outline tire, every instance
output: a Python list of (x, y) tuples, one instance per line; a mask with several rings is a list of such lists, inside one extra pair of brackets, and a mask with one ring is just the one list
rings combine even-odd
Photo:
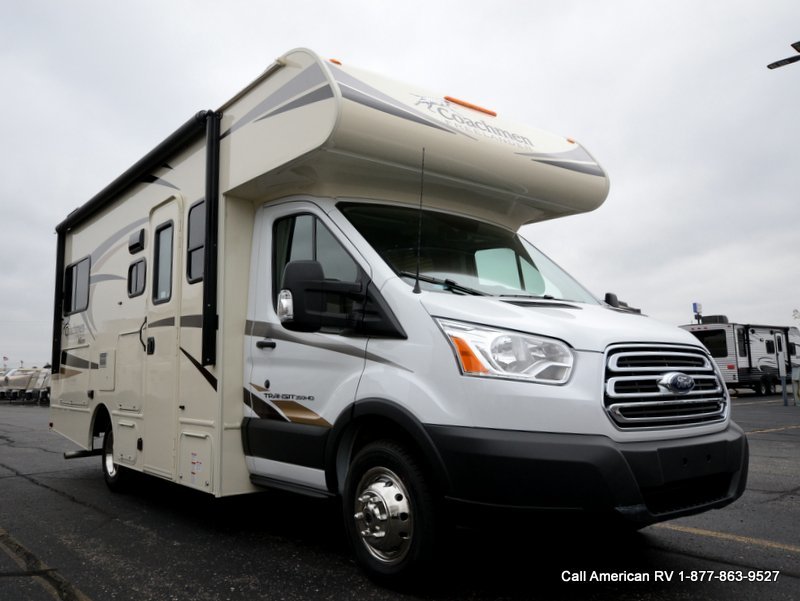
[(103, 438), (102, 467), (104, 480), (109, 489), (114, 492), (125, 492), (131, 478), (131, 473), (124, 467), (117, 464), (114, 459), (114, 443), (113, 430), (109, 424)]
[(435, 503), (425, 474), (416, 460), (404, 447), (392, 441), (384, 440), (368, 444), (355, 455), (346, 479), (343, 501), (343, 510), (346, 530), (359, 564), (368, 576), (384, 584), (398, 584), (423, 573), (433, 560), (437, 539), (437, 520)]

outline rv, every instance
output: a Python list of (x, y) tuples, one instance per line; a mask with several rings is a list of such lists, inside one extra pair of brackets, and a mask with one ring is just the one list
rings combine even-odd
[(49, 398), (49, 391), (51, 375), (49, 369), (41, 368), (20, 368), (11, 368), (0, 377), (0, 399), (43, 402)]
[(429, 564), (455, 515), (469, 517), (479, 509), (561, 509), (617, 518), (636, 527), (729, 504), (743, 494), (749, 452), (743, 432), (731, 419), (731, 405), (721, 374), (705, 348), (691, 334), (597, 299), (517, 232), (523, 225), (590, 211), (604, 203), (610, 186), (605, 172), (588, 151), (574, 140), (516, 124), (476, 104), (408, 86), (298, 49), (285, 54), (220, 109), (197, 113), (165, 141), (58, 224), (54, 314), (52, 428), (82, 448), (69, 457), (100, 455), (104, 478), (111, 490), (123, 489), (132, 472), (141, 472), (220, 497), (277, 488), (341, 501), (344, 523), (359, 563), (371, 576), (391, 580)]
[(726, 315), (700, 317), (700, 324), (689, 324), (681, 326), (699, 339), (709, 351), (723, 376), (726, 386), (731, 389), (750, 388), (758, 395), (770, 395), (774, 393), (776, 384), (780, 383), (782, 377), (789, 379), (793, 367), (800, 367), (800, 332), (797, 327), (774, 326), (736, 323), (730, 323)]

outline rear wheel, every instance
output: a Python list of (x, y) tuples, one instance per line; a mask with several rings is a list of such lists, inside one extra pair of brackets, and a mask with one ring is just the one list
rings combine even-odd
[(103, 441), (102, 466), (104, 479), (109, 489), (115, 492), (120, 492), (124, 491), (130, 479), (131, 475), (127, 469), (117, 464), (114, 459), (114, 442), (113, 431), (110, 424), (104, 434)]
[(437, 527), (434, 501), (423, 470), (412, 455), (403, 447), (392, 441), (378, 441), (365, 446), (353, 459), (345, 485), (343, 504), (345, 525), (359, 564), (371, 577), (386, 582), (397, 581), (401, 578), (418, 573), (433, 559)]

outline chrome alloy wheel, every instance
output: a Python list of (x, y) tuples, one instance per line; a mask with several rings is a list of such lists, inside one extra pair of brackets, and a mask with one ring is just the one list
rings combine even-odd
[(104, 479), (109, 489), (115, 492), (121, 492), (125, 491), (130, 483), (131, 474), (128, 469), (116, 463), (114, 453), (114, 442), (113, 430), (109, 422), (104, 435), (101, 462)]
[(103, 458), (106, 473), (108, 477), (113, 479), (117, 474), (117, 469), (116, 465), (114, 461), (113, 443), (109, 445), (109, 448), (104, 451)]
[(387, 564), (394, 564), (403, 560), (409, 551), (412, 542), (413, 520), (411, 505), (406, 487), (394, 472), (384, 467), (373, 467), (364, 474), (359, 483), (354, 504), (355, 512), (353, 516), (361, 541), (372, 556)]

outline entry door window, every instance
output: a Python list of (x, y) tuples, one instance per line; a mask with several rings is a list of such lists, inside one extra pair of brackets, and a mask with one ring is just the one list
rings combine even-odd
[(155, 258), (153, 292), (153, 303), (156, 304), (168, 302), (171, 298), (172, 284), (173, 229), (173, 224), (169, 222), (160, 226), (156, 229), (154, 254)]
[(141, 295), (144, 291), (145, 287), (146, 267), (145, 259), (140, 259), (131, 264), (128, 271), (128, 296), (132, 298)]

